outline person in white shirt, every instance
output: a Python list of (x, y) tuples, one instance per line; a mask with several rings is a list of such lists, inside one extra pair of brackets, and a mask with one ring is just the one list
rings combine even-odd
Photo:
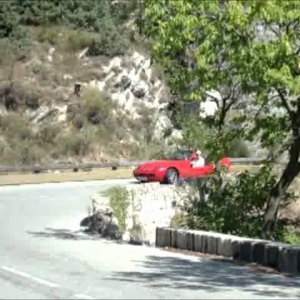
[(202, 167), (205, 165), (205, 160), (203, 156), (202, 157), (202, 152), (199, 150), (196, 151), (197, 157), (197, 159), (191, 162), (193, 168)]

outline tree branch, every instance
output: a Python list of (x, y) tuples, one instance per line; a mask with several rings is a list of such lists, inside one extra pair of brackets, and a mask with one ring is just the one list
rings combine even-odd
[(280, 99), (282, 103), (282, 104), (288, 113), (292, 122), (294, 122), (294, 113), (284, 94), (282, 89), (276, 88), (276, 90)]

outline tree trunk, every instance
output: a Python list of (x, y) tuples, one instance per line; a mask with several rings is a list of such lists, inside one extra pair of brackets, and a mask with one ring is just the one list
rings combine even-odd
[(298, 174), (299, 174), (300, 170), (299, 156), (300, 152), (300, 139), (298, 136), (293, 142), (290, 148), (290, 156), (289, 161), (284, 170), (279, 180), (272, 189), (270, 193), (270, 196), (266, 211), (264, 215), (264, 229), (267, 235), (274, 231), (274, 227), (276, 223), (278, 211), (281, 199), (282, 199), (290, 185)]

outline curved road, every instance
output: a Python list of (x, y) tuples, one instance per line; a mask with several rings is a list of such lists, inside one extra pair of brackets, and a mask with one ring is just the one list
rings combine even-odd
[(269, 275), (253, 271), (244, 267), (166, 252), (153, 248), (127, 245), (91, 238), (80, 233), (78, 223), (86, 215), (90, 195), (99, 190), (103, 190), (115, 184), (127, 184), (126, 180), (114, 180), (116, 181), (10, 186), (0, 187), (0, 295), (0, 299), (169, 299), (236, 299), (299, 298), (300, 294), (300, 279), (291, 279), (276, 275)]

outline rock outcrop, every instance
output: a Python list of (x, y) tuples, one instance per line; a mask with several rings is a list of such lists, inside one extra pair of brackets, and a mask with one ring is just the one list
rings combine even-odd
[[(127, 203), (127, 207), (123, 222), (125, 227), (121, 234), (124, 241), (135, 244), (141, 244), (154, 245), (155, 241), (155, 233), (156, 227), (170, 226), (171, 220), (176, 214), (181, 212), (187, 201), (192, 202), (194, 198), (200, 197), (196, 190), (190, 184), (181, 186), (163, 185), (156, 183), (134, 184), (128, 184), (125, 188), (127, 197), (121, 200)], [(104, 224), (109, 229), (105, 235), (113, 239), (119, 239), (120, 235), (119, 222), (122, 220), (117, 220), (117, 217), (112, 207), (110, 207), (110, 199), (99, 194), (95, 194), (91, 198), (93, 214), (82, 221), (81, 226), (88, 227), (92, 230), (96, 231), (102, 235)], [(117, 227), (119, 231), (116, 235)]]

